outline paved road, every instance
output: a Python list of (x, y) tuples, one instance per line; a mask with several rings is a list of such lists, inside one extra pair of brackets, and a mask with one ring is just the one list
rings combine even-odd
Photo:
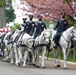
[(38, 68), (31, 66), (27, 65), (26, 69), (25, 67), (24, 69), (21, 65), (21, 67), (14, 66), (16, 65), (11, 65), (10, 63), (2, 61), (1, 59), (0, 62), (0, 75), (76, 75), (76, 65), (72, 64), (74, 65), (68, 64), (68, 69), (66, 70), (63, 69), (63, 63), (61, 63), (61, 68), (54, 68), (54, 64), (53, 60), (50, 60), (46, 61), (48, 60), (45, 61), (46, 67), (45, 69)]

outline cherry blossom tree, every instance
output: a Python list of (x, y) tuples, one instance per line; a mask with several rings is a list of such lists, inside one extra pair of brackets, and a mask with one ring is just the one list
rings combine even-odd
[[(33, 13), (33, 14), (36, 19), (38, 14), (42, 14), (44, 19), (49, 21), (52, 20), (50, 21), (55, 21), (59, 19), (60, 19), (60, 14), (61, 12), (65, 12), (67, 15), (68, 17), (68, 15), (73, 16), (73, 14), (76, 14), (76, 4), (75, 0), (21, 0), (21, 3), (22, 5), (26, 3), (29, 5), (27, 10), (25, 7), (20, 8), (25, 12), (25, 11)], [(26, 15), (26, 14), (25, 13), (25, 15)]]

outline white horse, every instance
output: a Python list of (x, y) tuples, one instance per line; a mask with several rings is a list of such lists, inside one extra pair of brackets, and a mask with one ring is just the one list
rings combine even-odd
[(10, 54), (12, 47), (12, 43), (10, 37), (11, 39), (12, 32), (7, 32), (5, 36), (4, 37), (3, 42), (5, 46), (4, 50), (4, 54), (5, 58), (2, 60), (6, 60), (5, 61), (9, 59), (10, 57), (11, 59)]
[[(62, 47), (59, 49), (62, 49), (64, 60), (64, 68), (67, 69), (67, 67), (66, 63), (68, 55), (70, 50), (71, 44), (71, 39), (76, 37), (76, 34), (74, 33), (75, 27), (73, 26), (69, 28), (61, 34), (61, 36), (59, 42), (58, 42), (60, 47)], [(62, 50), (59, 50), (59, 51), (54, 48), (54, 52), (55, 60), (55, 67), (59, 66), (60, 68), (60, 51)], [(56, 61), (56, 56), (59, 56), (58, 57), (58, 62)], [(54, 34), (53, 32), (53, 38), (54, 36), (55, 32)], [(57, 48), (58, 48), (58, 47), (57, 46)], [(57, 51), (58, 51), (58, 52), (57, 53)], [(58, 54), (59, 55), (57, 55), (57, 54)]]
[[(25, 33), (22, 35), (21, 36), (18, 41), (17, 44), (17, 48), (16, 48), (18, 51), (18, 57), (17, 58), (18, 60), (16, 64), (18, 66), (20, 66), (20, 63), (23, 62), (23, 67), (26, 67), (26, 60), (28, 56), (28, 51), (32, 52), (32, 48), (34, 40), (32, 37), (33, 36), (28, 35), (30, 34)], [(23, 53), (21, 52), (24, 51)]]
[[(6, 57), (3, 60), (8, 61), (9, 59), (11, 59), (11, 64), (14, 64), (14, 60), (15, 60), (15, 63), (17, 62), (18, 59), (17, 59), (17, 53), (15, 49), (16, 48), (16, 42), (15, 42), (15, 39), (16, 39), (17, 35), (19, 35), (20, 32), (19, 32), (19, 30), (17, 30), (15, 32), (9, 32), (5, 36), (3, 41), (5, 45), (5, 51), (6, 53), (5, 53), (6, 54)], [(14, 57), (16, 58), (14, 59)], [(10, 36), (10, 35), (12, 35)], [(15, 56), (14, 56), (15, 55)], [(15, 59), (16, 59), (16, 60)]]
[[(14, 59), (15, 61), (15, 64), (19, 63), (18, 62), (18, 58), (17, 45), (17, 41), (19, 36), (20, 38), (20, 31), (18, 30), (17, 29), (11, 37), (13, 44), (11, 52), (11, 63), (14, 64)], [(17, 38), (17, 36), (18, 36), (18, 37)], [(14, 58), (15, 56), (15, 59)]]
[(47, 30), (42, 31), (41, 35), (40, 35), (37, 37), (36, 38), (34, 44), (35, 48), (34, 49), (33, 62), (33, 64), (37, 66), (38, 68), (40, 66), (39, 61), (39, 54), (42, 49), (42, 56), (41, 67), (44, 68), (45, 67), (44, 60), (45, 55), (46, 51), (46, 46), (49, 42), (50, 36), (50, 30), (47, 29)]
[(0, 49), (1, 49), (3, 53), (3, 57), (4, 57), (4, 53), (5, 43), (4, 45), (3, 40), (6, 34), (6, 32), (2, 32), (4, 33), (0, 33)]

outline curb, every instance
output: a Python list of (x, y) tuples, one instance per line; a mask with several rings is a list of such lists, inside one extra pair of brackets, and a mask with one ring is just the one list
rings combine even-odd
[[(67, 61), (67, 64), (71, 64), (76, 65), (76, 63), (75, 62), (71, 62)], [(48, 58), (50, 60), (54, 60), (54, 58)], [(65, 60), (61, 60), (59, 61), (63, 63), (64, 61)], [(43, 56), (38, 56), (41, 58)], [(45, 59), (47, 59), (47, 58), (46, 56)]]

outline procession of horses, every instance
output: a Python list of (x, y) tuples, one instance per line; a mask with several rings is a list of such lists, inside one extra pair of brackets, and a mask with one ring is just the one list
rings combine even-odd
[[(3, 56), (2, 60), (7, 61), (10, 59), (10, 63), (13, 64), (17, 65), (15, 66), (19, 66), (23, 65), (21, 66), (26, 67), (28, 63), (33, 65), (34, 66), (43, 68), (47, 67), (45, 65), (45, 55), (47, 51), (47, 44), (49, 43), (50, 35), (52, 32), (51, 47), (52, 47), (54, 52), (55, 66), (55, 67), (60, 66), (60, 56), (61, 52), (63, 52), (64, 64), (64, 68), (67, 69), (67, 63), (66, 65), (67, 61), (68, 55), (70, 51), (71, 45), (71, 40), (76, 41), (76, 28), (75, 26), (71, 26), (71, 27), (67, 29), (67, 30), (62, 33), (60, 38), (59, 43), (58, 49), (53, 48), (54, 42), (53, 39), (55, 32), (55, 31), (50, 30), (52, 29), (46, 29), (43, 31), (42, 31), (40, 35), (35, 38), (37, 39), (33, 39), (33, 37), (26, 33), (22, 33), (18, 30), (14, 31), (9, 31), (1, 33), (0, 34), (0, 47), (3, 52)], [(39, 61), (40, 57), (39, 59), (40, 52), (42, 53), (41, 56), (42, 56), (41, 59), (41, 64)], [(31, 59), (29, 57), (29, 51), (31, 54)], [(61, 49), (59, 50), (61, 51), (57, 52), (59, 48)], [(56, 57), (56, 56), (58, 56), (58, 62)], [(31, 60), (31, 62), (29, 61)]]

